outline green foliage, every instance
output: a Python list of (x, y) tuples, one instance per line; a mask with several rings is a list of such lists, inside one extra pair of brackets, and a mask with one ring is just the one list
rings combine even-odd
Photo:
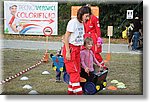
[[(93, 1), (93, 3), (89, 2), (89, 4), (91, 3), (92, 6), (98, 6), (99, 8), (99, 17), (101, 28), (102, 33), (102, 37), (107, 37), (107, 26), (112, 25), (114, 26), (114, 29), (113, 38), (121, 38), (121, 35), (122, 29), (121, 29), (124, 25), (125, 27), (127, 23), (131, 22), (131, 20), (127, 20), (126, 18), (126, 14), (127, 10), (134, 10), (134, 14), (140, 16), (140, 18), (143, 18), (143, 2), (135, 3), (120, 4), (120, 3), (103, 3), (99, 2), (95, 3)], [(59, 35), (61, 35), (65, 34), (67, 24), (71, 17), (71, 6), (81, 6), (86, 4), (83, 2), (67, 2), (65, 3), (59, 3), (59, 7), (58, 9), (59, 13), (58, 30)]]
[(73, 5), (77, 6), (81, 6), (83, 4), (81, 3), (77, 3), (68, 2), (64, 3), (60, 3), (58, 7), (58, 12), (59, 16), (58, 21), (58, 34), (61, 35), (65, 34), (66, 28), (68, 22), (71, 18), (71, 6), (75, 6)]

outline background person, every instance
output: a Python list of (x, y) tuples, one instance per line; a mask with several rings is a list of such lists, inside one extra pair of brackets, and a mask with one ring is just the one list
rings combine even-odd
[(87, 6), (90, 12), (90, 15), (88, 19), (84, 24), (85, 29), (85, 33), (84, 38), (90, 37), (91, 39), (92, 37), (93, 43), (92, 50), (97, 60), (104, 66), (104, 64), (103, 59), (101, 55), (102, 49), (102, 45), (98, 45), (97, 41), (101, 36), (101, 32), (99, 20), (97, 17), (92, 14), (90, 5), (89, 4), (85, 5)]
[(133, 32), (133, 42), (132, 49), (133, 51), (138, 50), (138, 40), (141, 35), (141, 30), (142, 26), (140, 21), (139, 18), (140, 17), (135, 17), (135, 19), (133, 21), (133, 27), (134, 25)]

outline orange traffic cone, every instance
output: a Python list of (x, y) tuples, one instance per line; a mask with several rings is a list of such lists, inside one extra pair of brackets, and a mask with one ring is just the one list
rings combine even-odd
[(106, 60), (104, 60), (104, 63), (107, 63), (109, 67), (110, 65), (111, 54), (109, 53), (107, 53), (106, 56)]
[(44, 60), (42, 61), (47, 62), (48, 62), (49, 58), (49, 54), (46, 52), (44, 56)]

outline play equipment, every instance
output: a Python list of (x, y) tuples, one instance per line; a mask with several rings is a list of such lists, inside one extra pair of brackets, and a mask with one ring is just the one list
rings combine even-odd
[(28, 94), (33, 95), (35, 95), (40, 94), (35, 90), (31, 90)]
[[(81, 70), (80, 78), (80, 82), (84, 92), (86, 94), (92, 95), (98, 92), (104, 88), (106, 87), (107, 83), (106, 79), (108, 71), (109, 70), (105, 70), (101, 72), (97, 72), (93, 74), (93, 76), (90, 81), (85, 77), (83, 73), (86, 73)], [(63, 56), (61, 55), (57, 56), (59, 55), (54, 55), (52, 54), (50, 55), (53, 63), (52, 65), (54, 70), (55, 69), (57, 71), (63, 71), (64, 75), (63, 73), (63, 77), (64, 83), (65, 81), (68, 85), (69, 83), (70, 77), (68, 73), (66, 72), (65, 67)]]
[(64, 67), (64, 60), (62, 56), (63, 55), (58, 55), (54, 56), (53, 54), (50, 54), (51, 60), (52, 58), (53, 66), (52, 64), (53, 70), (60, 72), (64, 71), (65, 70)]
[(110, 82), (114, 84), (118, 87), (117, 88), (121, 89), (125, 89), (126, 87), (126, 85), (122, 82), (117, 81), (119, 80), (113, 80)]
[[(108, 70), (104, 70), (103, 72), (98, 72), (93, 74), (93, 76), (90, 81), (87, 79), (85, 77), (82, 73), (81, 71), (80, 77), (81, 75), (80, 82), (80, 83), (82, 87), (84, 94), (91, 95), (95, 94), (101, 90), (103, 90), (103, 87), (104, 89), (107, 85), (106, 77), (107, 77)], [(63, 77), (64, 79), (64, 83), (65, 81), (68, 85), (69, 83), (69, 78), (70, 78), (68, 74), (66, 73), (68, 72), (65, 72)]]
[(23, 89), (32, 89), (32, 86), (30, 85), (25, 85), (24, 84)]
[(108, 86), (107, 89), (110, 90), (117, 90), (117, 87), (113, 86)]
[(108, 70), (105, 70), (101, 72), (96, 72), (92, 74), (94, 75), (91, 75), (90, 79), (86, 78), (84, 74), (85, 72), (84, 73), (81, 69), (81, 73), (80, 76), (86, 79), (86, 82), (81, 82), (81, 85), (85, 94), (91, 95), (95, 94), (101, 90), (103, 90), (103, 87), (104, 89), (107, 85), (106, 77), (107, 77)]
[(30, 79), (29, 78), (25, 76), (21, 78), (19, 79), (23, 81)]
[(50, 73), (50, 72), (45, 70), (45, 71), (42, 72), (42, 75), (49, 75)]

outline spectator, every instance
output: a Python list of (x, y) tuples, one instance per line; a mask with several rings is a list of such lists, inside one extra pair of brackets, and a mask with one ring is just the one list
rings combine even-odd
[(141, 30), (142, 27), (140, 22), (139, 17), (135, 17), (135, 19), (133, 21), (134, 28), (133, 29), (133, 42), (132, 49), (133, 51), (138, 50), (138, 40), (140, 36)]

